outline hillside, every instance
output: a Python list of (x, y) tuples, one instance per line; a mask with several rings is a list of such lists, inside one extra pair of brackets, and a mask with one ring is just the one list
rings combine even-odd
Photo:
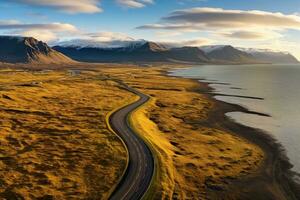
[(194, 62), (210, 62), (210, 58), (200, 49), (197, 47), (183, 47), (179, 48), (175, 48), (169, 49), (171, 50), (167, 52), (169, 58), (175, 61)]
[(47, 44), (37, 40), (31, 37), (22, 37), (4, 36), (0, 36), (0, 62), (7, 63), (23, 63), (46, 64), (54, 64), (73, 63), (74, 61), (61, 53), (58, 52), (49, 47)]
[(267, 63), (282, 64), (296, 64), (300, 62), (294, 56), (287, 52), (274, 51), (266, 49), (255, 49), (251, 48), (247, 49), (243, 48), (238, 48), (241, 50), (247, 52), (247, 53), (252, 55), (256, 60)]

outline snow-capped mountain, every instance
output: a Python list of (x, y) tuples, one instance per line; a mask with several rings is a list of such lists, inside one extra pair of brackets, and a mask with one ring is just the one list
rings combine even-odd
[(206, 53), (208, 54), (209, 53), (216, 50), (220, 50), (227, 46), (228, 45), (209, 45), (205, 46), (201, 46), (200, 49)]
[(85, 48), (92, 48), (107, 49), (120, 48), (124, 48), (133, 49), (138, 47), (141, 46), (147, 42), (144, 40), (136, 40), (128, 38), (128, 40), (121, 40), (103, 41), (99, 41), (84, 39), (77, 39), (66, 41), (60, 42), (54, 45), (55, 46), (59, 46), (67, 48), (78, 48), (76, 49)]

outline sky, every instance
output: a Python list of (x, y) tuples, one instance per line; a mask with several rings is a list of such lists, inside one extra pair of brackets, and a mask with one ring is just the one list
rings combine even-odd
[(79, 0), (0, 0), (0, 35), (10, 35), (31, 36), (51, 44), (79, 42), (94, 44), (116, 44), (120, 42), (143, 39), (178, 46), (230, 45), (248, 48), (258, 48), (288, 51), (300, 59), (300, 13), (300, 0)]

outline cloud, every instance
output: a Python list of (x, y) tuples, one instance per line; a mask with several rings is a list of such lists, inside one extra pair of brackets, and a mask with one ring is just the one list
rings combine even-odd
[(160, 38), (168, 38), (182, 35), (182, 33), (173, 31), (172, 32), (170, 31), (159, 31), (155, 33), (156, 36)]
[(126, 34), (122, 33), (111, 32), (107, 31), (101, 31), (103, 32), (90, 33), (84, 34), (83, 38), (84, 37), (88, 39), (93, 39), (94, 41), (98, 41), (102, 42), (116, 40), (132, 40), (134, 39), (130, 37)]
[[(152, 24), (148, 24), (137, 27), (137, 29), (150, 30), (165, 30), (181, 32), (213, 32), (228, 38), (244, 39), (251, 40), (257, 40), (268, 39), (282, 36), (279, 32), (291, 29), (300, 30), (300, 16), (295, 14), (287, 15), (276, 12), (269, 12), (254, 10), (247, 11), (241, 10), (227, 10), (220, 8), (198, 8), (194, 8), (175, 11), (164, 17), (158, 23)], [(244, 31), (246, 27), (247, 31)]]
[[(103, 10), (101, 7), (101, 0), (12, 0), (12, 2), (29, 6), (48, 7), (70, 14), (84, 13), (88, 13), (89, 14), (102, 12)], [(117, 3), (123, 7), (128, 8), (141, 8), (154, 3), (154, 0), (115, 0)]]
[(235, 10), (226, 10), (219, 8), (191, 8), (193, 9), (180, 10), (172, 12), (171, 14), (163, 18), (162, 17), (162, 21), (172, 23), (188, 25), (192, 28), (192, 25), (196, 25), (196, 27), (204, 27), (223, 28), (248, 27), (250, 26), (255, 27), (259, 26), (260, 27), (285, 28), (300, 29), (300, 17), (296, 15), (285, 15), (281, 13), (275, 13), (255, 10), (251, 11)]
[(272, 31), (236, 31), (234, 32), (224, 33), (220, 33), (219, 35), (230, 38), (234, 39), (251, 40), (255, 39), (256, 40), (263, 40), (268, 39), (279, 38), (283, 36), (279, 33)]
[(215, 41), (211, 39), (205, 38), (195, 38), (197, 39), (187, 40), (176, 40), (178, 41), (170, 40), (171, 41), (163, 40), (157, 42), (161, 44), (162, 44), (168, 47), (180, 47), (185, 46), (198, 47), (213, 44), (215, 43)]
[(46, 42), (52, 42), (57, 40), (58, 39), (56, 34), (54, 32), (47, 30), (38, 30), (32, 29), (34, 30), (26, 30), (17, 32), (16, 30), (15, 34), (24, 36), (25, 37), (33, 37), (39, 40)]
[(57, 45), (66, 46), (87, 47), (107, 47), (111, 48), (120, 47), (128, 45), (133, 42), (137, 41), (141, 41), (128, 36), (128, 35), (121, 33), (117, 33), (113, 32), (103, 31), (104, 32), (88, 33), (82, 34), (72, 39), (61, 42), (58, 42)]
[(155, 30), (176, 30), (184, 32), (192, 32), (201, 30), (201, 27), (199, 27), (196, 25), (194, 26), (186, 24), (175, 24), (165, 23), (163, 24), (148, 24), (136, 27), (136, 29)]
[(181, 33), (193, 32), (198, 34), (202, 33), (207, 37), (215, 40), (226, 41), (232, 43), (239, 42), (239, 46), (241, 43), (248, 45), (247, 41), (256, 42), (260, 42), (264, 41), (272, 46), (272, 40), (278, 40), (288, 33), (289, 30), (293, 30), (300, 31), (300, 16), (297, 14), (285, 14), (277, 12), (269, 12), (254, 10), (227, 10), (220, 8), (202, 8), (196, 7), (196, 8), (177, 10), (160, 19), (159, 23), (147, 24), (137, 27), (137, 29), (144, 30), (150, 30)]
[(102, 8), (100, 6), (100, 0), (12, 0), (15, 2), (22, 4), (33, 6), (52, 7), (52, 8), (60, 10), (60, 11), (72, 14), (79, 13), (93, 13), (102, 12)]
[(0, 20), (0, 30), (6, 30), (8, 34), (9, 34), (34, 37), (40, 40), (42, 40), (46, 42), (57, 40), (59, 35), (66, 35), (70, 34), (79, 33), (79, 30), (74, 26), (70, 24), (62, 23), (37, 24), (28, 24), (24, 23), (14, 20)]
[(0, 20), (0, 29), (40, 29), (58, 31), (69, 31), (73, 32), (77, 31), (77, 28), (74, 26), (70, 24), (62, 23), (58, 23), (40, 24), (30, 24), (22, 23), (18, 21), (14, 20), (10, 20), (6, 21)]
[(155, 2), (152, 0), (116, 0), (117, 3), (123, 7), (130, 8), (140, 8), (144, 7), (148, 4), (152, 4)]

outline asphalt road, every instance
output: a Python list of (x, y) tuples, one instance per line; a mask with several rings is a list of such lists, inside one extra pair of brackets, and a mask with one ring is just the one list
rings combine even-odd
[(129, 153), (129, 164), (127, 170), (120, 183), (112, 194), (109, 200), (136, 200), (141, 199), (147, 190), (151, 182), (154, 170), (154, 161), (153, 156), (149, 148), (146, 144), (131, 128), (127, 120), (130, 112), (134, 110), (148, 101), (149, 97), (141, 93), (130, 88), (126, 87), (126, 89), (134, 93), (141, 98), (139, 100), (127, 106), (122, 108), (116, 112), (111, 115), (109, 122), (113, 130), (122, 138), (126, 145), (128, 149)]

